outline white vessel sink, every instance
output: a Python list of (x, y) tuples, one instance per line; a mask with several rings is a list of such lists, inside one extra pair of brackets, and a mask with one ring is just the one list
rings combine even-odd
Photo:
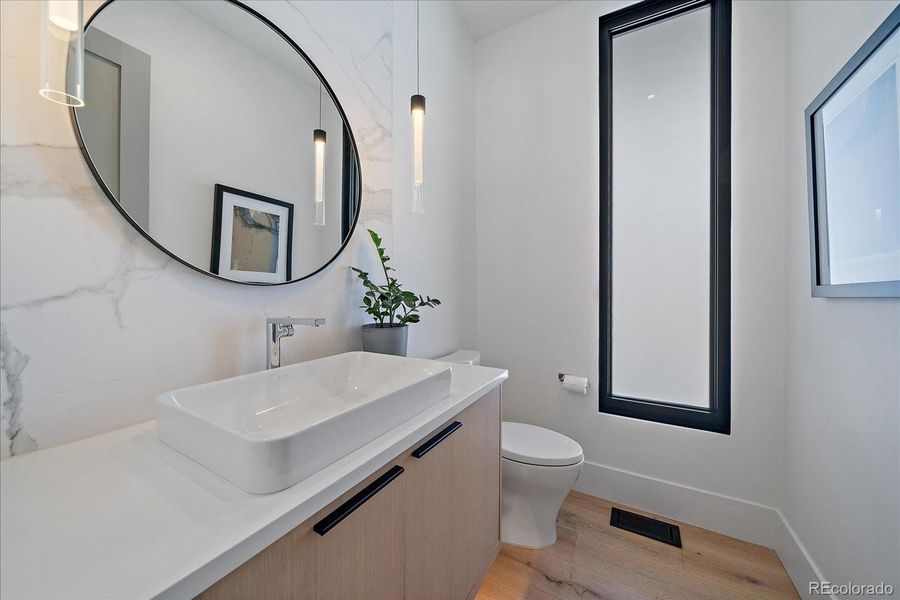
[(158, 397), (157, 430), (161, 441), (246, 491), (259, 494), (274, 492), (291, 486), (415, 416), (450, 394), (451, 368), (446, 363), (361, 352), (352, 352), (169, 392)]

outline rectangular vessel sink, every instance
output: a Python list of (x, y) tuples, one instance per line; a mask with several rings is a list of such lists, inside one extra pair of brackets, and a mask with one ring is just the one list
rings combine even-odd
[(246, 491), (261, 494), (282, 490), (302, 480), (420, 413), (450, 395), (451, 369), (446, 363), (361, 352), (351, 352), (169, 392), (157, 398), (157, 432), (161, 441)]

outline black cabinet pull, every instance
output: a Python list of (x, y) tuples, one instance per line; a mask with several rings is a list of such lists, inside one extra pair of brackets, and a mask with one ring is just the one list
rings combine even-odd
[(455, 421), (412, 452), (412, 456), (416, 458), (421, 458), (456, 431), (462, 427), (462, 423), (458, 421)]
[(381, 476), (375, 480), (324, 518), (314, 525), (313, 530), (323, 536), (379, 492), (404, 472), (403, 466), (395, 465)]

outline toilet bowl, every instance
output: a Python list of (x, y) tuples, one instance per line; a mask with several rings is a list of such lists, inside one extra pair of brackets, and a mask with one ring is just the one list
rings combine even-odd
[[(502, 473), (501, 512), (501, 539), (504, 543), (535, 548), (550, 546), (556, 542), (556, 519), (562, 503), (577, 481), (582, 469), (584, 458), (582, 449), (577, 442), (555, 431), (528, 424), (504, 421), (501, 427), (501, 469)], [(477, 351), (461, 350), (436, 360), (480, 365), (480, 355)]]
[(566, 436), (544, 428), (522, 423), (503, 421), (501, 435), (502, 464), (501, 539), (505, 543), (536, 548), (550, 546), (556, 542), (556, 519), (562, 503), (577, 481), (582, 469), (584, 458), (580, 445)]

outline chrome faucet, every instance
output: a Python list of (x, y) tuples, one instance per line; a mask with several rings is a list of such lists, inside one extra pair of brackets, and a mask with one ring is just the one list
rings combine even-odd
[(266, 319), (266, 335), (267, 357), (266, 369), (271, 369), (281, 367), (281, 340), (285, 337), (289, 337), (294, 335), (294, 325), (317, 327), (325, 325), (325, 318), (304, 318), (277, 317)]

